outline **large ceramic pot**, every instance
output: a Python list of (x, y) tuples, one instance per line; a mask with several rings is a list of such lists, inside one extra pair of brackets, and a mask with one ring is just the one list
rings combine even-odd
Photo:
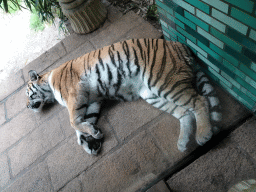
[(76, 33), (83, 34), (91, 32), (95, 30), (100, 27), (100, 26), (106, 19), (107, 15), (107, 11), (105, 7), (100, 1), (101, 0), (59, 0), (60, 5), (64, 14), (69, 20), (73, 29)]

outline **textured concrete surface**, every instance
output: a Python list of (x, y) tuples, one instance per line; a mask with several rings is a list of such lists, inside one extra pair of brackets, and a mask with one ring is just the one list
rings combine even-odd
[[(168, 114), (159, 111), (141, 100), (132, 103), (106, 102), (100, 118), (98, 124), (105, 136), (105, 139), (101, 153), (97, 156), (89, 156), (77, 143), (74, 129), (70, 125), (68, 111), (57, 103), (45, 107), (41, 113), (34, 113), (26, 108), (25, 84), (28, 80), (28, 71), (33, 69), (41, 73), (52, 70), (65, 62), (83, 55), (88, 52), (112, 43), (131, 38), (159, 38), (163, 35), (148, 23), (131, 11), (124, 15), (111, 6), (108, 6), (109, 18), (100, 29), (92, 33), (85, 35), (72, 34), (29, 64), (10, 79), (0, 85), (0, 191), (90, 191), (94, 192), (117, 191), (169, 191), (170, 188), (179, 191), (220, 191), (225, 190), (235, 182), (239, 180), (255, 176), (255, 119), (251, 119), (251, 114), (241, 105), (221, 89), (217, 87), (223, 108), (223, 114), (222, 131), (227, 138), (219, 144), (222, 137), (216, 137), (214, 144), (206, 146), (205, 153), (200, 154), (201, 148), (196, 144), (194, 139), (190, 142), (187, 152), (183, 153), (179, 152), (176, 145), (179, 133), (179, 121)], [(195, 151), (199, 151), (200, 155), (194, 156)], [(243, 124), (247, 119), (251, 120)], [(191, 160), (188, 164), (187, 158)], [(163, 181), (167, 181), (168, 185)]]

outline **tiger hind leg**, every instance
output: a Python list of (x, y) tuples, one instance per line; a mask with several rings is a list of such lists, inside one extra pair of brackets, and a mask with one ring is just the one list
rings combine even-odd
[(180, 122), (180, 131), (179, 138), (177, 144), (179, 151), (183, 152), (187, 150), (187, 145), (190, 140), (190, 138), (192, 134), (194, 122), (195, 118), (193, 113), (180, 107), (169, 101), (163, 98), (159, 97), (154, 94), (148, 89), (144, 87), (140, 92), (140, 96), (147, 102), (153, 106), (172, 115), (177, 118)]

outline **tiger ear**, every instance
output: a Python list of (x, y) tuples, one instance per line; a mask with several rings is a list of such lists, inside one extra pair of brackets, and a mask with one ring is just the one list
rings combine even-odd
[(28, 73), (31, 81), (36, 81), (37, 80), (39, 76), (36, 71), (32, 70), (31, 69)]

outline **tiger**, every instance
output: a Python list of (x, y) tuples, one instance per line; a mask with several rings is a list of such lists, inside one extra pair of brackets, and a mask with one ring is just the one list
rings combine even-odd
[(193, 128), (193, 121), (196, 125), (196, 142), (200, 145), (204, 145), (211, 138), (214, 133), (219, 131), (218, 123), (221, 121), (221, 114), (219, 106), (219, 100), (214, 89), (206, 75), (200, 70), (196, 71), (195, 57), (189, 47), (184, 44), (178, 42), (161, 39), (130, 39), (101, 48), (69, 61), (50, 71), (40, 76), (35, 70), (28, 71), (29, 79), (26, 90), (27, 100), (27, 107), (36, 112), (40, 112), (45, 104), (54, 102), (56, 100), (68, 109), (71, 126), (75, 129), (78, 144), (81, 145), (88, 154), (97, 155), (101, 149), (103, 142), (103, 133), (97, 125), (97, 121), (100, 114), (101, 106), (106, 99), (113, 99), (121, 101), (135, 101), (141, 98), (153, 106), (172, 115), (180, 121), (180, 132), (177, 144), (177, 147), (182, 153), (188, 149), (188, 144)]

